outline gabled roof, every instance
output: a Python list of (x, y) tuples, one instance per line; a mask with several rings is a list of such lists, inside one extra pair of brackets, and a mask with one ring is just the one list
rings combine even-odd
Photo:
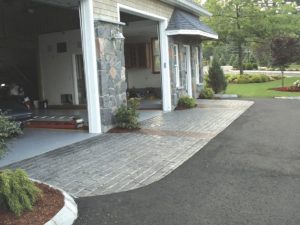
[(167, 28), (166, 31), (168, 35), (196, 35), (211, 39), (218, 39), (218, 34), (215, 32), (205, 24), (198, 19), (200, 18), (187, 12), (183, 11), (179, 9), (175, 9), (170, 20)]
[(205, 9), (203, 8), (198, 4), (193, 1), (195, 0), (159, 0), (161, 1), (174, 6), (181, 9), (185, 10), (198, 16), (212, 16), (212, 14)]

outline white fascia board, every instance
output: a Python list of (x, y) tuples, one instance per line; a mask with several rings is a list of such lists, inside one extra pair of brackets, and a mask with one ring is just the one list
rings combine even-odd
[(174, 6), (181, 8), (198, 15), (207, 16), (211, 17), (212, 15), (213, 14), (209, 12), (200, 6), (195, 3), (185, 0), (159, 0), (161, 1)]
[(195, 35), (202, 36), (214, 39), (218, 39), (218, 35), (213, 34), (209, 33), (199, 30), (168, 30), (167, 32), (166, 30), (166, 34), (169, 36), (180, 35)]

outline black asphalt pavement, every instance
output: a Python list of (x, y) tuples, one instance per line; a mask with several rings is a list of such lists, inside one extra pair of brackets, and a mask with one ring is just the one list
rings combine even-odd
[(212, 225), (300, 225), (300, 101), (294, 100), (273, 100), (256, 100), (254, 105), (250, 109), (194, 156), (171, 174), (163, 179), (146, 187), (132, 191), (104, 196), (81, 198), (77, 200), (79, 208), (79, 217), (75, 225)]

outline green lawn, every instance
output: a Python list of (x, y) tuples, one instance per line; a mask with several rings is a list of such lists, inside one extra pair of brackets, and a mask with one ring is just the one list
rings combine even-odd
[[(268, 89), (277, 87), (281, 87), (281, 79), (276, 81), (269, 82), (263, 83), (239, 84), (230, 84), (228, 85), (226, 93), (229, 94), (236, 94), (241, 97), (283, 97), (300, 96), (300, 93), (290, 92), (283, 92), (271, 90), (268, 90)], [(289, 78), (285, 78), (285, 86), (290, 86), (294, 83), (293, 82), (300, 79), (299, 77), (291, 77)]]

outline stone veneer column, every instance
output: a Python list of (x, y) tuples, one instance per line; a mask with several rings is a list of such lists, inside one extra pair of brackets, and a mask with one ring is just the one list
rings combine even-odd
[(111, 38), (112, 31), (119, 29), (121, 33), (122, 31), (121, 25), (100, 21), (96, 21), (95, 24), (96, 46), (97, 54), (97, 62), (99, 81), (100, 103), (101, 111), (102, 129), (104, 133), (114, 126), (115, 122), (114, 114), (118, 108), (123, 104), (127, 103), (126, 95), (127, 83), (126, 84), (124, 53), (124, 43), (120, 48), (114, 44), (114, 42)]

